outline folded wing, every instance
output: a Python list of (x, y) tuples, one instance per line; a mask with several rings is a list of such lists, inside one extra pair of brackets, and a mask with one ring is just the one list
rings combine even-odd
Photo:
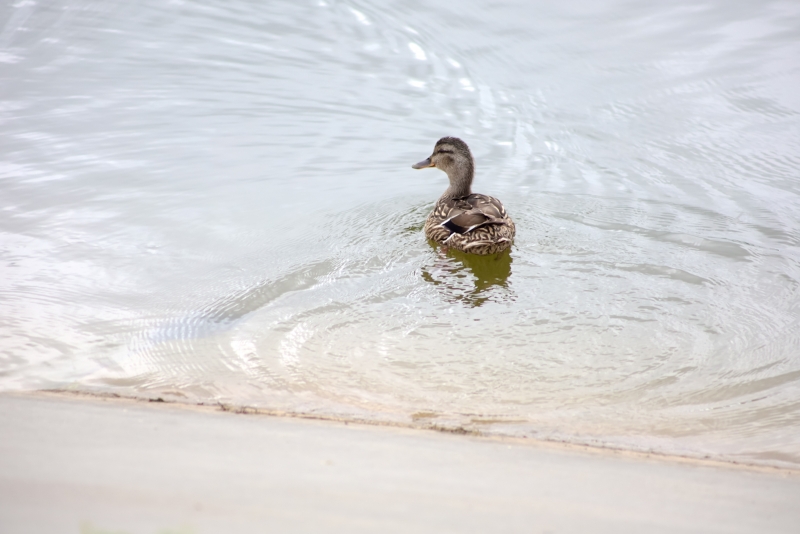
[(506, 213), (501, 203), (495, 199), (486, 195), (474, 194), (468, 197), (456, 200), (450, 210), (446, 219), (440, 224), (452, 233), (465, 234), (483, 226), (495, 224), (506, 224)]

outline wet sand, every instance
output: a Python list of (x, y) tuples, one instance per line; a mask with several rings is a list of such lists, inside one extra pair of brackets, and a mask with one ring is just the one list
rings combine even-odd
[(498, 440), (420, 430), (233, 413), (168, 404), (36, 393), (0, 395), (0, 532), (120, 533), (291, 532), (500, 532), (552, 533), (573, 532), (796, 532), (800, 519), (800, 474), (791, 471), (657, 457), (543, 443)]

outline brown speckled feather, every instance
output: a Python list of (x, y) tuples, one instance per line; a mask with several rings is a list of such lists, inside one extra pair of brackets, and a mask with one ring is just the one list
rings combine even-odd
[[(515, 233), (515, 226), (502, 204), (495, 198), (480, 194), (472, 194), (467, 197), (458, 199), (441, 198), (427, 219), (424, 227), (426, 237), (438, 243), (466, 252), (483, 255), (492, 254), (505, 250), (511, 246)], [(443, 225), (449, 220), (459, 227), (456, 231)], [(462, 233), (457, 230), (467, 230)]]

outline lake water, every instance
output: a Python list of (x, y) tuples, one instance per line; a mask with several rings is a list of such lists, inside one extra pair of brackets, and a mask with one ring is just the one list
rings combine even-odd
[[(63, 388), (202, 402), (220, 402), (349, 418), (462, 427), (470, 430), (800, 467), (800, 3), (743, 1), (389, 2), (296, 0), (274, 2), (17, 0), (0, 5), (0, 390)], [(447, 183), (440, 170), (411, 170), (444, 134), (468, 141), (478, 166), (474, 190), (501, 198), (517, 225), (517, 242), (507, 257), (479, 258), (442, 252), (425, 241), (421, 224)]]

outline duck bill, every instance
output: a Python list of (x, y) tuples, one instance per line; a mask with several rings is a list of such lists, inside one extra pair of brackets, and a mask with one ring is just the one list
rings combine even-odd
[(412, 168), (416, 169), (420, 169), (424, 168), (433, 167), (434, 165), (432, 162), (430, 157), (428, 158), (413, 165), (412, 164)]

